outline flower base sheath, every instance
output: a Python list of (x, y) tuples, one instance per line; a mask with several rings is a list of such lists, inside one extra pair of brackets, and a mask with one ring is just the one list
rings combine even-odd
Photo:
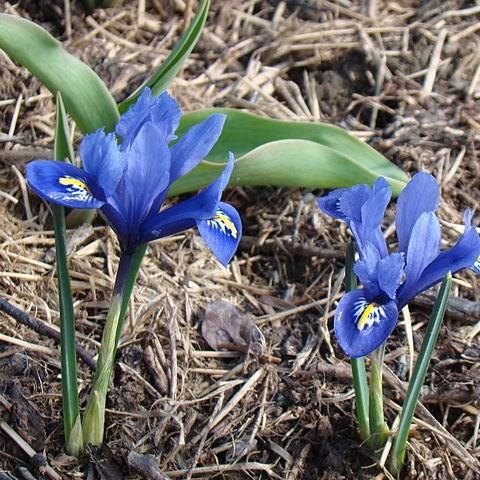
[(346, 293), (338, 304), (334, 319), (334, 328), (338, 342), (348, 356), (354, 358), (365, 356), (383, 344), (396, 325), (399, 311), (417, 295), (441, 281), (448, 272), (455, 273), (465, 268), (471, 268), (480, 273), (480, 264), (477, 260), (480, 253), (480, 239), (472, 222), (472, 211), (465, 210), (465, 232), (451, 249), (440, 252), (441, 232), (439, 221), (435, 213), (439, 199), (439, 186), (432, 176), (423, 172), (415, 175), (398, 198), (396, 210), (396, 228), (398, 240), (398, 253), (389, 253), (382, 233), (381, 226), (385, 210), (391, 197), (391, 191), (385, 179), (379, 178), (372, 188), (363, 184), (346, 189), (337, 189), (318, 199), (317, 204), (327, 214), (347, 223), (355, 239), (359, 257), (354, 269), (362, 285), (359, 289)]
[(99, 130), (84, 137), (80, 147), (80, 155), (83, 165), (83, 170), (69, 163), (46, 160), (32, 161), (27, 167), (27, 180), (31, 189), (44, 199), (66, 207), (89, 209), (96, 208), (117, 234), (123, 252), (130, 254), (140, 245), (196, 226), (207, 245), (222, 264), (226, 265), (234, 255), (240, 239), (242, 227), (239, 215), (232, 206), (219, 200), (229, 180), (233, 167), (233, 155), (231, 154), (221, 175), (200, 193), (175, 205), (162, 209), (170, 186), (175, 180), (191, 171), (211, 150), (221, 133), (225, 119), (225, 115), (215, 114), (190, 129), (181, 139), (174, 136), (181, 117), (181, 112), (175, 100), (166, 93), (153, 98), (149, 89), (145, 90), (136, 102), (120, 119), (116, 127), (116, 134)]

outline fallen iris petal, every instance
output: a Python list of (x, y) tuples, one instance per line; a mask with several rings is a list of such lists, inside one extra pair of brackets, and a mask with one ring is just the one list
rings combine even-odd
[(347, 293), (341, 299), (336, 309), (334, 320), (334, 328), (337, 340), (345, 354), (352, 358), (362, 357), (372, 352), (384, 343), (395, 327), (398, 316), (398, 309), (395, 301), (391, 300), (383, 304), (377, 303), (366, 288), (362, 288)]
[(242, 234), (242, 226), (239, 214), (232, 206), (224, 202), (220, 202), (217, 210), (214, 216), (210, 219), (197, 221), (197, 227), (204, 241), (218, 260), (225, 266), (229, 263), (237, 248)]
[(50, 160), (38, 160), (27, 165), (26, 169), (28, 182), (31, 189), (39, 196), (44, 199), (66, 207), (85, 209), (100, 208), (106, 199), (103, 192), (99, 187), (94, 177), (93, 177), (86, 172), (68, 163)]

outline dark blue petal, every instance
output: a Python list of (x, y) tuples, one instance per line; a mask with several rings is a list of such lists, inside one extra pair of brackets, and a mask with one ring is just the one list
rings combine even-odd
[(417, 283), (425, 268), (438, 256), (439, 252), (441, 237), (441, 231), (439, 222), (434, 212), (431, 211), (422, 213), (416, 222), (411, 232), (406, 257), (405, 280), (399, 292), (401, 296), (408, 295), (408, 293)]
[(214, 216), (210, 219), (197, 221), (197, 227), (204, 241), (218, 260), (225, 266), (227, 265), (235, 253), (241, 237), (242, 231), (242, 226), (239, 214), (234, 207), (224, 202), (219, 202), (218, 208)]
[(122, 188), (118, 191), (117, 196), (124, 196), (123, 202), (125, 215), (129, 222), (133, 231), (146, 218), (155, 199), (169, 187), (170, 151), (164, 137), (156, 126), (151, 123), (145, 123), (140, 130), (131, 145), (125, 152), (127, 163), (127, 168), (124, 175)]
[(175, 138), (174, 133), (179, 123), (181, 115), (181, 111), (176, 101), (166, 92), (157, 97), (153, 97), (149, 88), (145, 89), (134, 104), (121, 117), (116, 127), (116, 133), (122, 137), (121, 149), (124, 150), (131, 144), (143, 125), (148, 122), (154, 123), (161, 133), (167, 143)]
[(225, 120), (225, 115), (219, 114), (215, 114), (189, 129), (176, 144), (171, 147), (171, 159), (170, 182), (172, 183), (178, 178), (186, 174), (194, 168), (200, 161), (206, 157), (220, 136)]
[(362, 285), (374, 296), (380, 295), (380, 288), (378, 280), (378, 268), (381, 257), (378, 251), (373, 244), (369, 243), (364, 247), (362, 258), (354, 265), (354, 270)]
[(372, 231), (378, 228), (382, 223), (386, 208), (391, 198), (391, 190), (387, 181), (382, 176), (376, 180), (373, 189), (373, 195), (365, 201), (361, 208), (361, 221), (365, 231), (371, 230)]
[(373, 193), (371, 188), (365, 184), (358, 184), (344, 191), (340, 199), (339, 207), (342, 213), (346, 216), (348, 220), (357, 223), (361, 223), (363, 219), (362, 216), (362, 208), (365, 203), (372, 198)]
[(326, 214), (336, 219), (341, 220), (347, 222), (348, 218), (342, 211), (340, 207), (340, 200), (342, 196), (347, 190), (346, 188), (339, 188), (341, 189), (336, 189), (328, 193), (327, 195), (317, 198), (317, 204), (320, 209)]
[(94, 178), (82, 170), (68, 163), (50, 160), (37, 160), (29, 163), (26, 168), (27, 181), (31, 189), (39, 196), (44, 199), (63, 206), (74, 208), (89, 209), (101, 207), (106, 199), (102, 191), (98, 186)]
[(401, 282), (404, 272), (404, 268), (405, 262), (403, 253), (392, 253), (380, 260), (378, 267), (378, 280), (379, 288), (392, 300), (396, 298), (396, 293)]
[(371, 242), (377, 249), (383, 258), (388, 254), (386, 243), (381, 230), (381, 225), (384, 217), (385, 211), (391, 197), (391, 190), (387, 181), (382, 176), (376, 180), (373, 189), (373, 193), (371, 197), (364, 201), (361, 207), (361, 222), (356, 222), (355, 235), (360, 254), (362, 254), (363, 246), (367, 242)]
[(106, 193), (108, 195), (112, 194), (115, 190), (125, 170), (126, 165), (125, 158), (121, 153), (118, 146), (115, 135), (112, 133), (106, 135), (102, 129), (90, 134), (86, 135), (83, 139), (80, 146), (80, 156), (82, 160), (85, 171), (96, 178), (97, 182)]
[(115, 232), (118, 238), (121, 247), (124, 252), (130, 247), (129, 243), (130, 239), (130, 234), (129, 230), (130, 226), (129, 223), (117, 205), (110, 198), (108, 202), (103, 205), (100, 209), (100, 214), (111, 227)]
[(437, 182), (431, 175), (424, 172), (419, 172), (410, 181), (400, 195), (397, 201), (396, 218), (396, 229), (399, 242), (398, 249), (401, 252), (406, 252), (408, 247), (410, 235), (414, 226), (421, 215), (426, 212), (435, 212), (438, 206), (439, 192), (439, 187)]
[[(228, 163), (221, 175), (202, 191), (196, 195), (168, 208), (160, 213), (152, 212), (141, 227), (140, 236), (143, 242), (149, 241), (169, 235), (176, 231), (180, 231), (195, 225), (197, 220), (212, 218), (215, 214), (223, 191), (227, 185), (233, 169), (234, 163), (234, 159), (232, 154), (230, 154)], [(190, 226), (183, 228), (184, 225)]]
[(448, 272), (455, 273), (461, 270), (472, 266), (480, 254), (480, 239), (474, 225), (472, 225), (472, 212), (467, 209), (464, 216), (465, 220), (465, 230), (463, 234), (454, 246), (450, 249), (441, 253), (425, 268), (420, 277), (413, 285), (406, 289), (402, 286), (398, 294), (398, 301), (401, 309), (407, 304), (411, 299), (421, 292), (426, 290), (442, 280)]
[(343, 296), (336, 309), (334, 320), (334, 327), (337, 340), (345, 354), (352, 358), (362, 357), (372, 352), (384, 343), (396, 325), (398, 314), (397, 304), (391, 300), (381, 305), (375, 302), (375, 300), (366, 289), (359, 289), (348, 293)]

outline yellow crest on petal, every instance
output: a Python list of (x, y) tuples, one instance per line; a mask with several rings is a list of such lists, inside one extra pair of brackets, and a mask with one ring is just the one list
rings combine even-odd
[(234, 223), (226, 213), (220, 210), (218, 210), (212, 219), (208, 220), (207, 223), (211, 226), (218, 227), (223, 233), (231, 236), (236, 239), (238, 235), (238, 231)]
[(357, 323), (356, 324), (358, 330), (362, 331), (376, 323), (380, 323), (381, 319), (385, 317), (385, 311), (383, 307), (375, 302), (369, 303), (366, 302), (365, 299), (361, 299), (354, 304), (355, 310), (354, 315)]

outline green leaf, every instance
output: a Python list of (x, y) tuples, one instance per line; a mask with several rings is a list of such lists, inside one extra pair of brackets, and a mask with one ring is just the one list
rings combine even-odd
[(177, 133), (180, 137), (189, 128), (214, 113), (225, 113), (227, 117), (223, 133), (212, 151), (205, 160), (191, 173), (175, 182), (168, 194), (172, 195), (196, 190), (206, 185), (218, 175), (231, 150), (237, 158), (230, 185), (256, 186), (267, 185), (291, 187), (324, 188), (346, 187), (358, 183), (373, 183), (378, 176), (383, 176), (389, 181), (394, 195), (398, 195), (408, 180), (407, 175), (400, 169), (368, 145), (336, 126), (325, 124), (273, 120), (233, 109), (209, 109), (186, 114), (183, 118)]
[(198, 11), (185, 33), (182, 36), (170, 54), (162, 64), (149, 79), (144, 82), (136, 91), (118, 105), (120, 112), (123, 113), (136, 99), (144, 89), (146, 87), (150, 87), (154, 95), (157, 95), (164, 91), (175, 77), (195, 46), (202, 32), (207, 17), (210, 4), (210, 0), (202, 0)]
[(54, 94), (61, 92), (66, 109), (83, 133), (90, 132), (102, 127), (112, 131), (118, 119), (118, 110), (114, 100), (105, 85), (92, 69), (82, 62), (65, 51), (60, 43), (45, 30), (34, 23), (12, 15), (0, 14), (0, 48), (14, 61), (24, 66), (34, 75)]
[(418, 400), (433, 353), (438, 337), (448, 302), (448, 298), (452, 281), (452, 277), (449, 272), (444, 279), (433, 309), (422, 344), (407, 391), (403, 407), (400, 416), (400, 420), (396, 437), (395, 438), (390, 456), (389, 470), (393, 475), (398, 476), (403, 466), (407, 442), (411, 424)]
[[(76, 348), (74, 312), (68, 265), (64, 208), (57, 205), (52, 205), (53, 219), (55, 235), (56, 259), (59, 294), (60, 316), (61, 352), (62, 396), (65, 441), (67, 453), (78, 456), (83, 450), (81, 428), (79, 421), (79, 404), (76, 361)], [(57, 107), (54, 152), (55, 159), (62, 161), (74, 158), (73, 149), (70, 139), (67, 117), (60, 92), (57, 96)]]

